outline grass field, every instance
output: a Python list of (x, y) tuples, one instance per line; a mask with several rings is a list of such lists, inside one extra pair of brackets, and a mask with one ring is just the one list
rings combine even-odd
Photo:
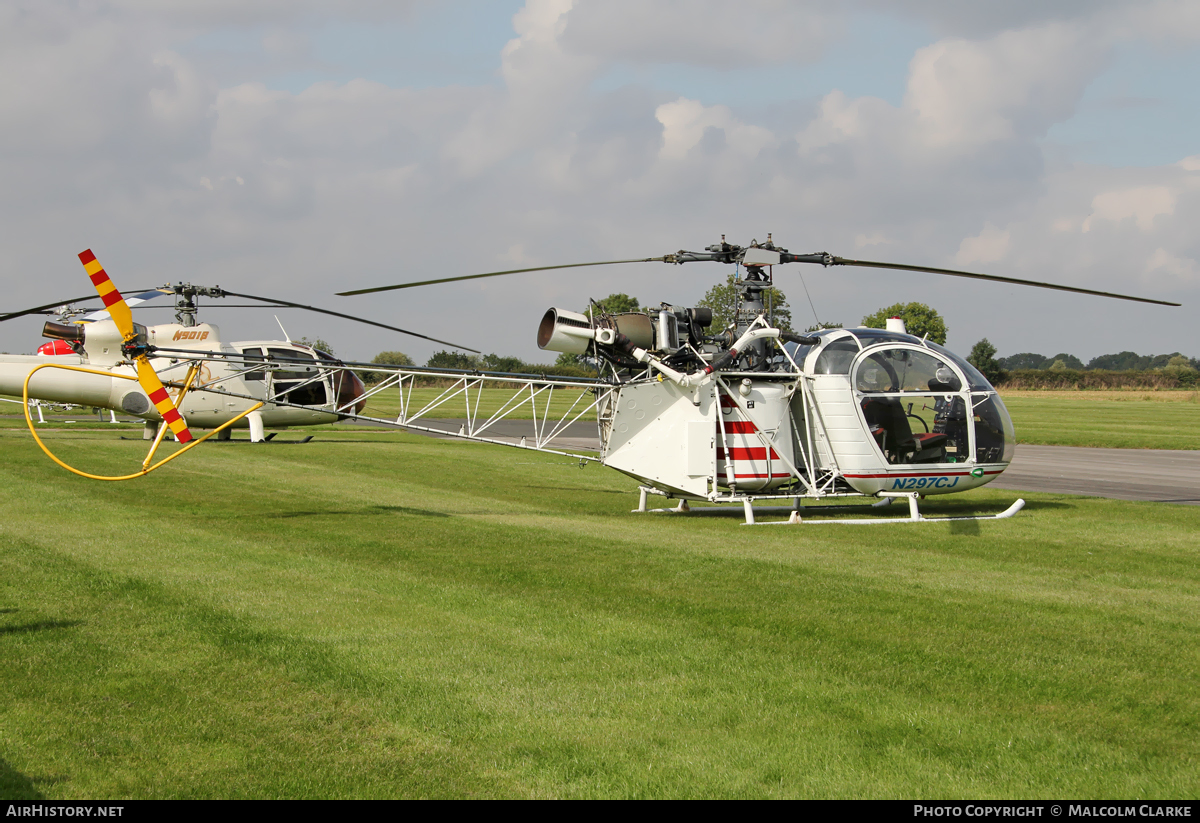
[(1013, 419), (1019, 443), (1114, 448), (1200, 449), (1200, 393), (1193, 391), (1019, 391), (1001, 393)]
[[(330, 433), (305, 446), (206, 444), (149, 478), (117, 485), (84, 481), (45, 461), (24, 431), (4, 429), (0, 535), (0, 798), (258, 797), (1196, 797), (1200, 767), (1200, 696), (1196, 684), (1200, 597), (1196, 508), (1036, 494), (1013, 520), (881, 527), (744, 527), (732, 519), (632, 516), (634, 482), (594, 465), (584, 470), (546, 455), (397, 434)], [(114, 472), (140, 460), (145, 446), (99, 431), (47, 433), (54, 448), (89, 469)], [(1014, 493), (983, 490), (926, 503), (930, 515), (1004, 508)]]

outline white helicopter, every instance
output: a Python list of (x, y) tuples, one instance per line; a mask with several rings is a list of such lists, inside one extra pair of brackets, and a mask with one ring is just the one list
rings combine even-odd
[[(1172, 306), (1176, 303), (1026, 280), (928, 267), (851, 260), (822, 253), (797, 255), (774, 245), (769, 234), (766, 243), (742, 247), (722, 241), (701, 252), (682, 251), (660, 257), (540, 267), (438, 279), (339, 293), (344, 296), (531, 271), (626, 263), (710, 261), (738, 265), (745, 272), (737, 282), (740, 300), (734, 322), (710, 335), (711, 310), (663, 305), (657, 313), (609, 313), (594, 302), (587, 315), (553, 307), (544, 314), (536, 334), (539, 348), (589, 356), (604, 366), (603, 379), (592, 388), (600, 443), (599, 462), (641, 482), (638, 511), (645, 511), (650, 493), (681, 500), (675, 512), (690, 511), (689, 501), (742, 504), (747, 524), (755, 523), (755, 501), (791, 499), (791, 524), (813, 508), (800, 501), (857, 496), (908, 499), (910, 521), (924, 520), (916, 502), (924, 496), (962, 492), (992, 482), (1012, 461), (1016, 443), (1012, 421), (997, 392), (973, 365), (938, 344), (907, 334), (901, 319), (892, 319), (886, 329), (831, 329), (798, 336), (775, 327), (761, 295), (772, 285), (772, 266), (794, 262), (918, 271), (1046, 288)], [(937, 520), (1009, 518), (1024, 505), (1020, 499), (1001, 515)], [(877, 519), (809, 522), (889, 522)]]
[[(365, 388), (360, 378), (341, 361), (322, 351), (289, 341), (223, 341), (218, 326), (196, 322), (196, 297), (240, 297), (271, 306), (293, 307), (342, 317), (452, 345), (404, 329), (316, 307), (182, 283), (151, 290), (125, 300), (89, 249), (79, 255), (106, 308), (68, 323), (46, 321), (42, 335), (51, 339), (33, 356), (0, 355), (0, 394), (114, 410), (145, 419), (144, 439), (155, 439), (164, 422), (179, 442), (192, 440), (190, 428), (215, 429), (219, 439), (229, 439), (232, 427), (249, 428), (252, 442), (268, 439), (265, 428), (328, 424), (363, 411)], [(176, 323), (146, 326), (133, 322), (130, 307), (167, 293), (176, 297)], [(45, 311), (58, 303), (1, 315), (0, 321)]]

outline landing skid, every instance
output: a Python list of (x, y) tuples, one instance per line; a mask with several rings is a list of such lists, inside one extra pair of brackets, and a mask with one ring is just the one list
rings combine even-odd
[[(295, 444), (304, 444), (309, 442), (314, 439), (314, 435), (310, 435), (298, 440), (294, 440), (272, 441), (277, 433), (273, 432), (265, 436), (262, 441), (253, 441), (248, 439), (228, 438), (214, 438), (213, 442), (228, 443), (239, 443), (272, 442), (276, 445)], [(122, 436), (121, 440), (140, 440), (143, 438), (133, 438)]]
[[(884, 493), (881, 500), (870, 504), (799, 507), (766, 506), (754, 507), (749, 497), (742, 500), (745, 525), (799, 525), (805, 523), (809, 525), (824, 524), (860, 525), (894, 523), (929, 523), (959, 521), (998, 520), (1012, 517), (1024, 507), (1025, 501), (1018, 498), (1006, 511), (993, 515), (938, 517), (925, 517), (919, 512), (918, 502), (921, 496), (917, 493)], [(896, 498), (907, 498), (909, 506), (909, 516), (863, 519), (838, 519), (804, 520), (810, 513), (819, 512), (844, 511), (850, 509), (880, 509), (889, 507)], [(687, 500), (681, 500), (675, 508), (648, 509), (646, 505), (648, 494), (657, 492), (641, 486), (639, 506), (633, 513), (689, 514), (693, 516), (728, 516), (736, 513), (736, 509), (720, 507), (691, 508)], [(758, 523), (756, 515), (785, 514), (791, 515), (787, 520)]]

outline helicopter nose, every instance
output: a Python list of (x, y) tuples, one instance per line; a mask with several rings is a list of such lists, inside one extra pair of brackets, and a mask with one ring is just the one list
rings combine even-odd
[(345, 369), (338, 373), (336, 399), (338, 408), (345, 409), (352, 414), (361, 414), (366, 405), (365, 394), (365, 385), (355, 372)]

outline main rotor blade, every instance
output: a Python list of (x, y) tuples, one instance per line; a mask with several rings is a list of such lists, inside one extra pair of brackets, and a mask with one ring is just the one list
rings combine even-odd
[(571, 268), (630, 263), (649, 262), (671, 262), (665, 257), (659, 257), (606, 261), (572, 264), (544, 266), (501, 271), (412, 282), (387, 286), (355, 290), (337, 293), (338, 296), (349, 296), (444, 283), (499, 276), (519, 273)]
[(32, 314), (43, 312), (54, 309), (67, 304), (97, 299), (95, 293), (66, 300), (61, 300), (48, 304), (19, 311), (0, 315), (0, 322)]
[[(876, 268), (923, 272), (1036, 287), (1153, 304), (1178, 307), (1182, 304), (1172, 302), (1049, 283), (1022, 279), (939, 268), (848, 259), (829, 255), (827, 265), (839, 265)], [(797, 262), (823, 262), (819, 260), (801, 260)]]
[(59, 300), (52, 303), (15, 312), (0, 314), (0, 322), (32, 314), (45, 313), (51, 313), (59, 307), (64, 305), (96, 300), (101, 299), (94, 293), (79, 297)]
[[(157, 288), (125, 298), (125, 304), (131, 309), (138, 305), (161, 296), (172, 293), (161, 288)], [(111, 316), (110, 312), (107, 308), (87, 315), (79, 320), (82, 322), (93, 322), (105, 319)]]
[(479, 354), (478, 350), (418, 333), (354, 316), (333, 311), (277, 299), (261, 297), (240, 293), (225, 291), (226, 295), (259, 301), (265, 303), (288, 307), (298, 308), (351, 320), (362, 323), (379, 327), (439, 343), (455, 348)]

